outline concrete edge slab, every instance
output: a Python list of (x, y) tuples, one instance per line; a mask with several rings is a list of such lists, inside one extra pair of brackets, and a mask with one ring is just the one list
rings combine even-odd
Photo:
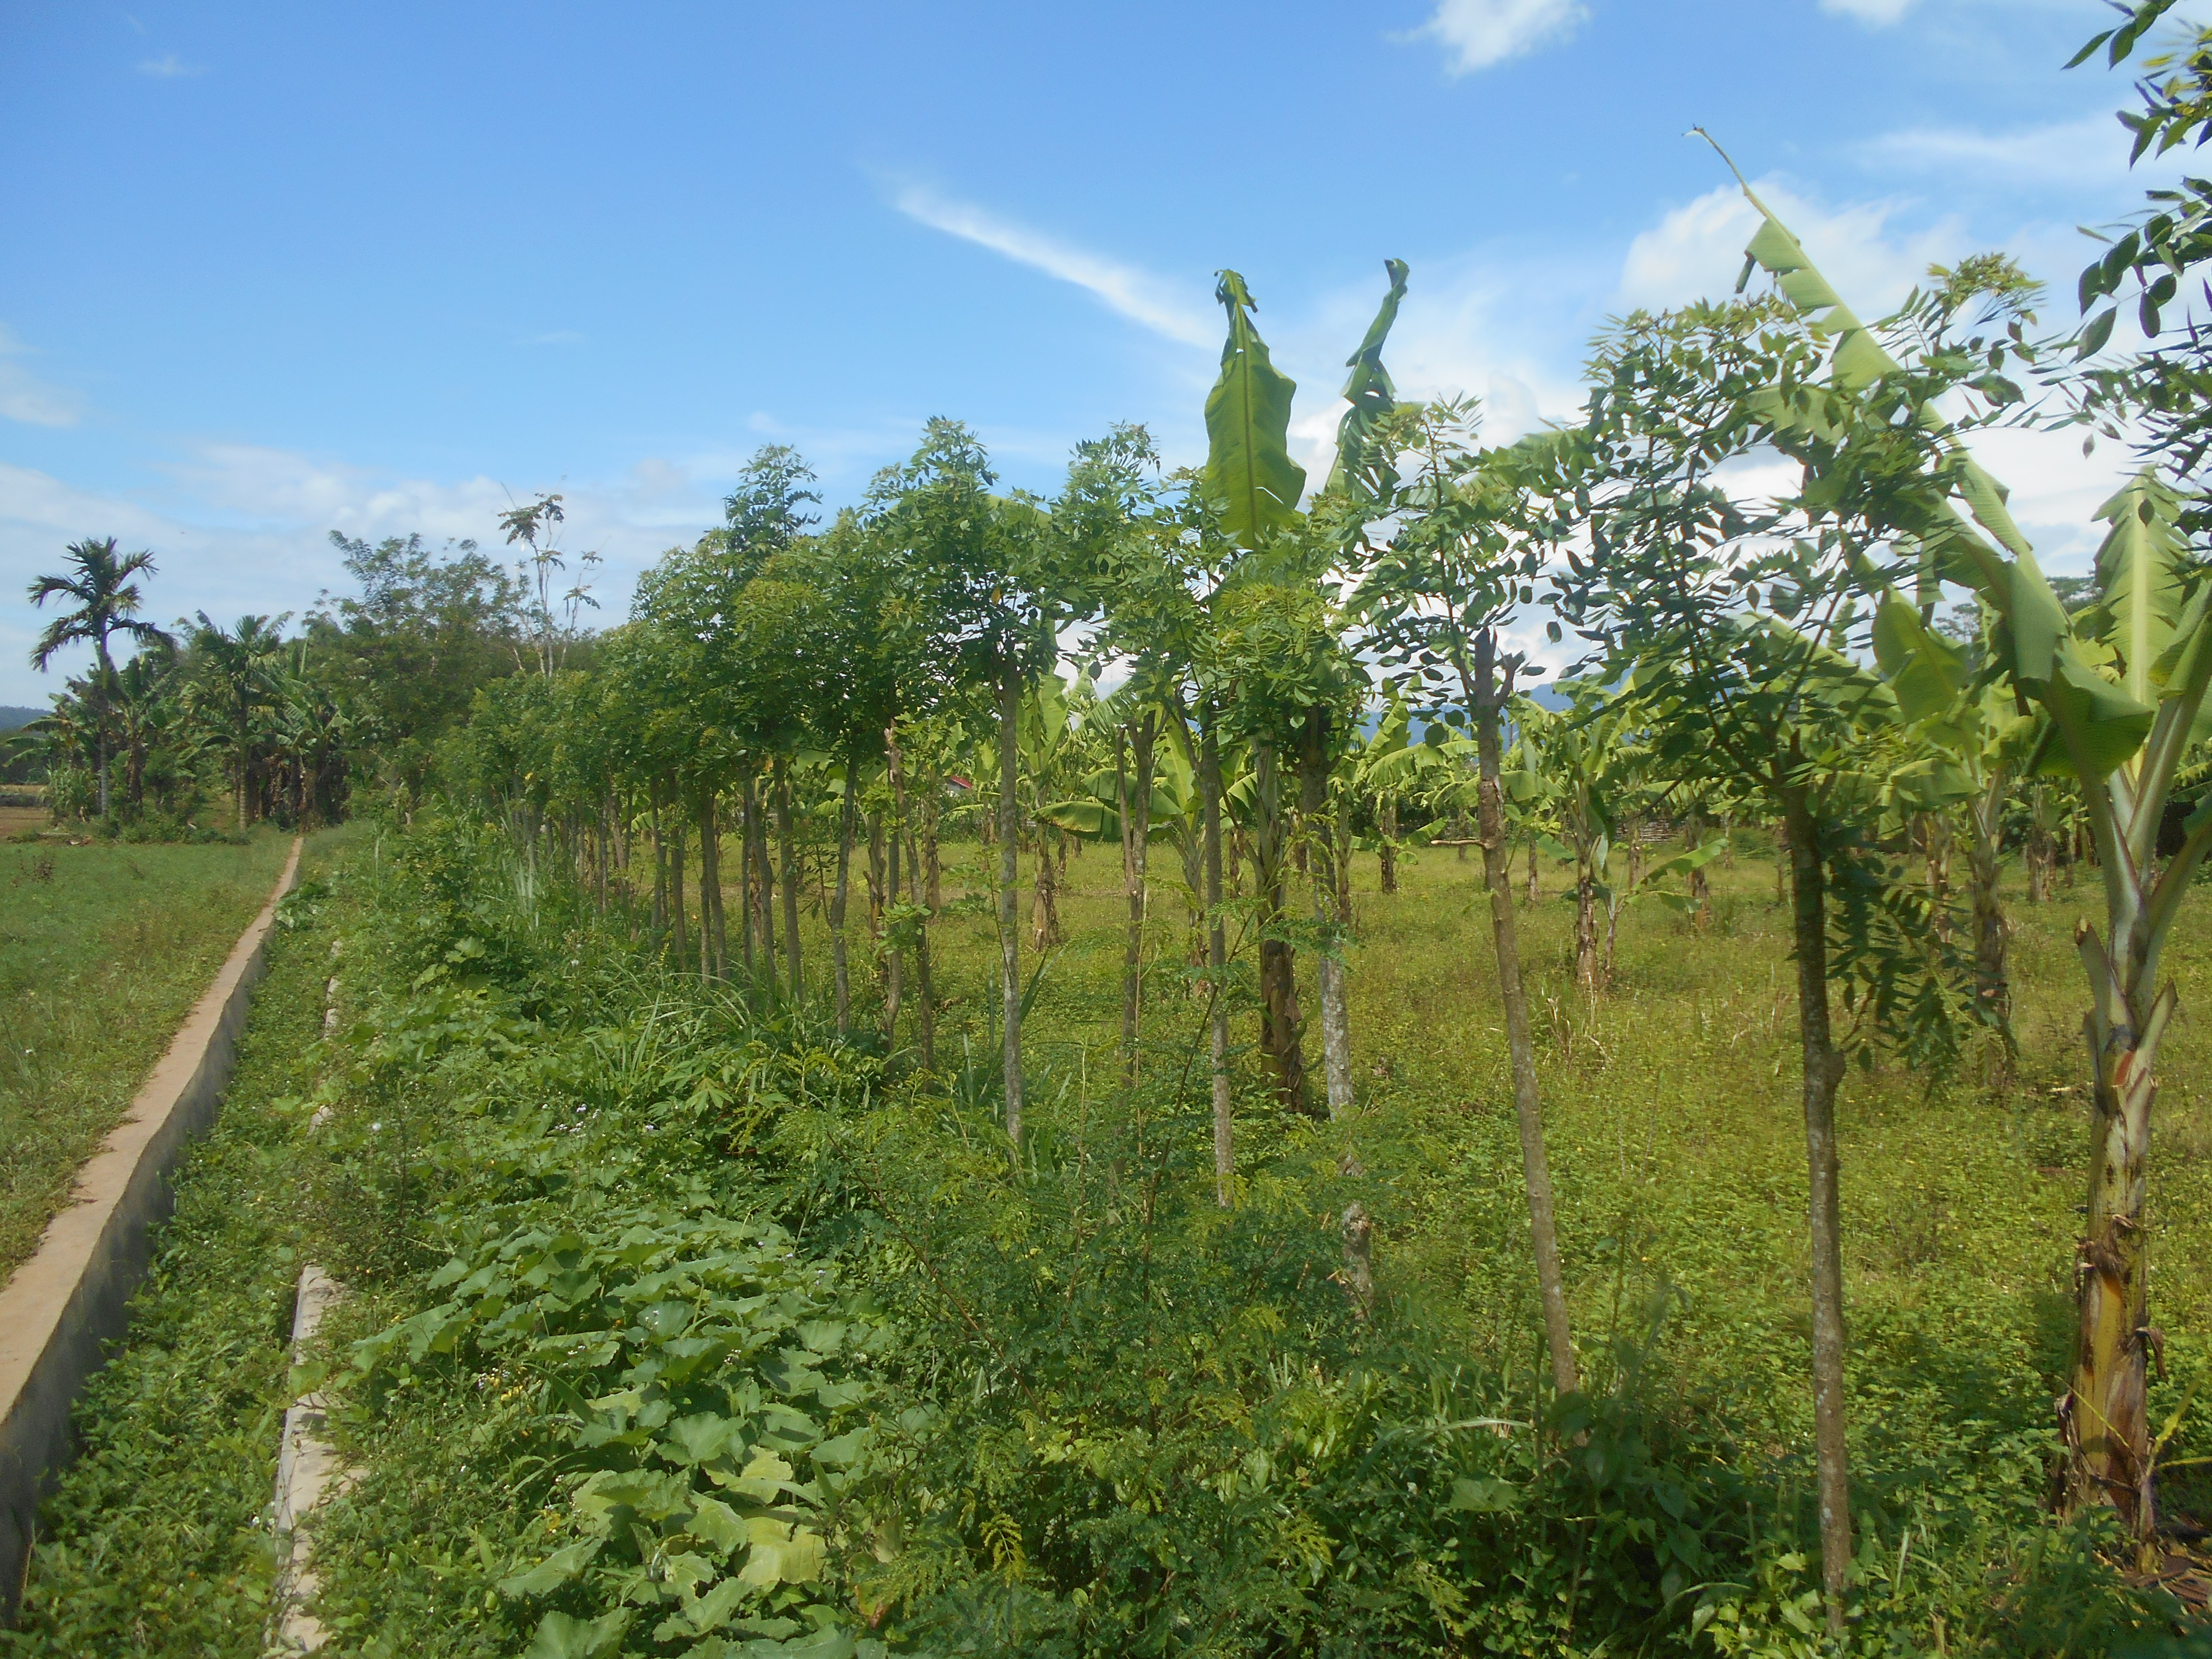
[(134, 1098), (127, 1115), (80, 1171), (70, 1201), (49, 1224), (34, 1254), (0, 1290), (0, 1620), (13, 1621), (27, 1568), (39, 1503), (71, 1455), (69, 1413), (83, 1381), (105, 1361), (104, 1345), (125, 1333), (127, 1301), (143, 1277), (150, 1255), (149, 1232), (173, 1208), (170, 1176), (187, 1144), (212, 1121), (232, 1071), (253, 986), (264, 972), (265, 944), (278, 904), (295, 881), (304, 842), (296, 836), (274, 890)]

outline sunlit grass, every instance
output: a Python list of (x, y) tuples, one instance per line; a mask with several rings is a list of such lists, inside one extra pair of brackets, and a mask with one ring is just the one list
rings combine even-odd
[(290, 838), (269, 831), (246, 845), (0, 845), (0, 1280), (29, 1255), (47, 1221), (65, 1199), (76, 1170), (122, 1115), (133, 1094), (266, 896), (282, 866)]

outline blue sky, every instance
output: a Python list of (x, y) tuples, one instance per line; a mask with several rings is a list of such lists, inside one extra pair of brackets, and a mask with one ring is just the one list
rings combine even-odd
[[(0, 702), (39, 702), (55, 683), (25, 663), (38, 623), (22, 588), (78, 537), (113, 534), (157, 554), (149, 615), (299, 611), (343, 578), (326, 533), (496, 538), (495, 514), (539, 489), (567, 493), (569, 547), (604, 551), (605, 618), (619, 617), (641, 563), (714, 523), (734, 471), (763, 441), (795, 443), (844, 501), (939, 412), (974, 422), (1012, 483), (1050, 489), (1071, 443), (1123, 419), (1150, 424), (1175, 459), (1196, 459), (1220, 331), (1212, 272), (1242, 270), (1278, 358), (1301, 382), (1296, 430), (1309, 464), (1325, 457), (1334, 393), (1394, 256), (1412, 262), (1412, 291), (1389, 358), (1405, 393), (1479, 392), (1498, 438), (1573, 410), (1583, 344), (1611, 311), (1727, 289), (1749, 220), (1717, 158), (1682, 131), (1711, 127), (1862, 311), (1896, 300), (1929, 261), (2002, 246), (2054, 284), (2049, 315), (2069, 315), (2083, 222), (2110, 222), (2141, 199), (2112, 112), (2127, 94), (2117, 76), (2058, 67), (2106, 14), (2092, 0), (1376, 0), (1368, 4), (410, 6), (14, 4), (0, 15)], [(2076, 568), (2094, 543), (2084, 523), (2124, 458), (2011, 435), (1984, 451), (2057, 568)]]

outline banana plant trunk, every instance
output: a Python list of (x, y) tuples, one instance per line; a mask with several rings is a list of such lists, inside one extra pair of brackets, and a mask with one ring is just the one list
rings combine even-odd
[(1395, 794), (1385, 794), (1377, 805), (1379, 888), (1384, 895), (1395, 895), (1398, 890), (1395, 842), (1398, 833), (1398, 803)]
[(1060, 944), (1062, 937), (1057, 904), (1057, 886), (1052, 847), (1047, 842), (1041, 830), (1037, 850), (1031, 905), (1031, 933), (1033, 946), (1041, 951)]
[(1834, 1103), (1846, 1063), (1832, 1042), (1826, 970), (1826, 870), (1808, 790), (1803, 784), (1784, 782), (1779, 789), (1787, 823), (1799, 1000), (1802, 1102), (1808, 1166), (1808, 1230), (1810, 1237), (1817, 1502), (1827, 1627), (1832, 1635), (1843, 1632), (1851, 1542), (1844, 1366), (1846, 1347), (1840, 1235), (1839, 1167)]
[[(1579, 1382), (1556, 1234), (1554, 1200), (1543, 1132), (1540, 1103), (1511, 890), (1511, 855), (1503, 811), (1500, 708), (1510, 689), (1499, 684), (1495, 666), (1495, 635), (1487, 630), (1478, 636), (1473, 680), (1465, 688), (1476, 720), (1478, 760), (1478, 828), (1492, 923), (1494, 956), (1504, 1015), (1534, 1259), (1547, 1344), (1555, 1387), (1561, 1395), (1577, 1391)], [(1530, 881), (1534, 879), (1534, 848), (1531, 846)]]
[(2148, 779), (2121, 773), (2084, 792), (2108, 907), (2108, 935), (2103, 939), (2085, 923), (2075, 937), (2093, 992), (2087, 1030), (2094, 1067), (2090, 1182), (2084, 1234), (2076, 1253), (2077, 1322), (2069, 1389), (2058, 1408), (2068, 1455), (2061, 1485), (2067, 1509), (2108, 1504), (2148, 1553), (2155, 1534), (2155, 1451), (2146, 1396), (2151, 1355), (2164, 1345), (2148, 1312), (2147, 1167), (2159, 1048), (2179, 1001), (2173, 984), (2158, 985), (2164, 942), (2212, 833), (2212, 824), (2192, 817), (2181, 851), (2160, 870), (2154, 862), (2156, 830), (2166, 794), (2159, 774)]
[(1598, 983), (1600, 966), (1596, 923), (1596, 887), (1598, 877), (1594, 848), (1586, 837), (1577, 845), (1577, 910), (1575, 936), (1577, 981), (1586, 991), (1595, 991)]
[(2008, 799), (2010, 777), (2007, 769), (1994, 767), (1980, 793), (1969, 803), (1969, 864), (1977, 994), (2008, 1029), (2012, 1006), (2007, 961), (2006, 927), (1999, 895), (2003, 811)]
[(2148, 1352), (2158, 1336), (2148, 1325), (2148, 1266), (2143, 1223), (2150, 1115), (2156, 1091), (2154, 1066), (2157, 1045), (2175, 1001), (2171, 986), (2144, 1007), (2141, 983), (2108, 963), (2094, 935), (2084, 929), (2077, 939), (2098, 989), (2089, 1024), (2095, 1062), (2094, 1142), (2087, 1226), (2077, 1255), (2078, 1319), (2071, 1387), (2061, 1407), (2061, 1429), (2069, 1455), (2064, 1480), (2068, 1508), (2109, 1504), (2142, 1539), (2150, 1537), (2154, 1521), (2152, 1486), (2154, 1469), (2146, 1401)]

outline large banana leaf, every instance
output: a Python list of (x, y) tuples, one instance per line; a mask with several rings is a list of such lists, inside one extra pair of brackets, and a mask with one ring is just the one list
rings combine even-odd
[(1204, 480), (1208, 495), (1224, 503), (1222, 528), (1238, 544), (1255, 549), (1292, 522), (1305, 485), (1305, 471), (1287, 453), (1287, 430), (1296, 383), (1276, 369), (1249, 314), (1255, 307), (1240, 274), (1225, 270), (1220, 273), (1216, 296), (1229, 312), (1229, 331), (1222, 354), (1220, 375), (1206, 399), (1205, 415), (1210, 445)]
[(1387, 501), (1395, 491), (1399, 478), (1389, 456), (1373, 443), (1377, 427), (1396, 407), (1395, 386), (1382, 361), (1382, 351), (1407, 290), (1409, 267), (1401, 259), (1387, 259), (1384, 265), (1390, 279), (1390, 287), (1361, 344), (1346, 362), (1352, 372), (1340, 394), (1352, 404), (1340, 422), (1336, 456), (1324, 489), (1348, 493), (1368, 502)]
[(2112, 525), (2095, 560), (2101, 601), (2083, 620), (2115, 655), (2121, 684), (2134, 701), (2148, 705), (2162, 695), (2168, 662), (2187, 605), (2184, 543), (2175, 526), (2172, 495), (2147, 469), (2100, 508), (2095, 516)]
[[(1992, 641), (2021, 690), (2042, 701), (2066, 739), (2071, 763), (2094, 778), (2106, 775), (2136, 756), (2152, 728), (2154, 708), (2091, 665), (2079, 647), (2073, 626), (2008, 512), (2005, 489), (1952, 440), (1947, 440), (1947, 458), (1936, 487), (1956, 492), (1972, 518), (2011, 557), (2008, 561), (1978, 536), (1948, 500), (1932, 494), (1924, 523), (1908, 527), (1935, 546), (1945, 576), (1974, 587), (2004, 617)], [(1747, 248), (1745, 278), (1754, 266), (1768, 270), (1784, 295), (1820, 330), (1838, 341), (1830, 362), (1833, 382), (1846, 393), (1863, 387), (1899, 367), (1812, 264), (1802, 247), (1736, 172), (1738, 183), (1762, 220)], [(1934, 410), (1923, 410), (1922, 421), (1933, 432), (1946, 426)], [(2212, 673), (2212, 647), (2199, 652), (2204, 671)]]

